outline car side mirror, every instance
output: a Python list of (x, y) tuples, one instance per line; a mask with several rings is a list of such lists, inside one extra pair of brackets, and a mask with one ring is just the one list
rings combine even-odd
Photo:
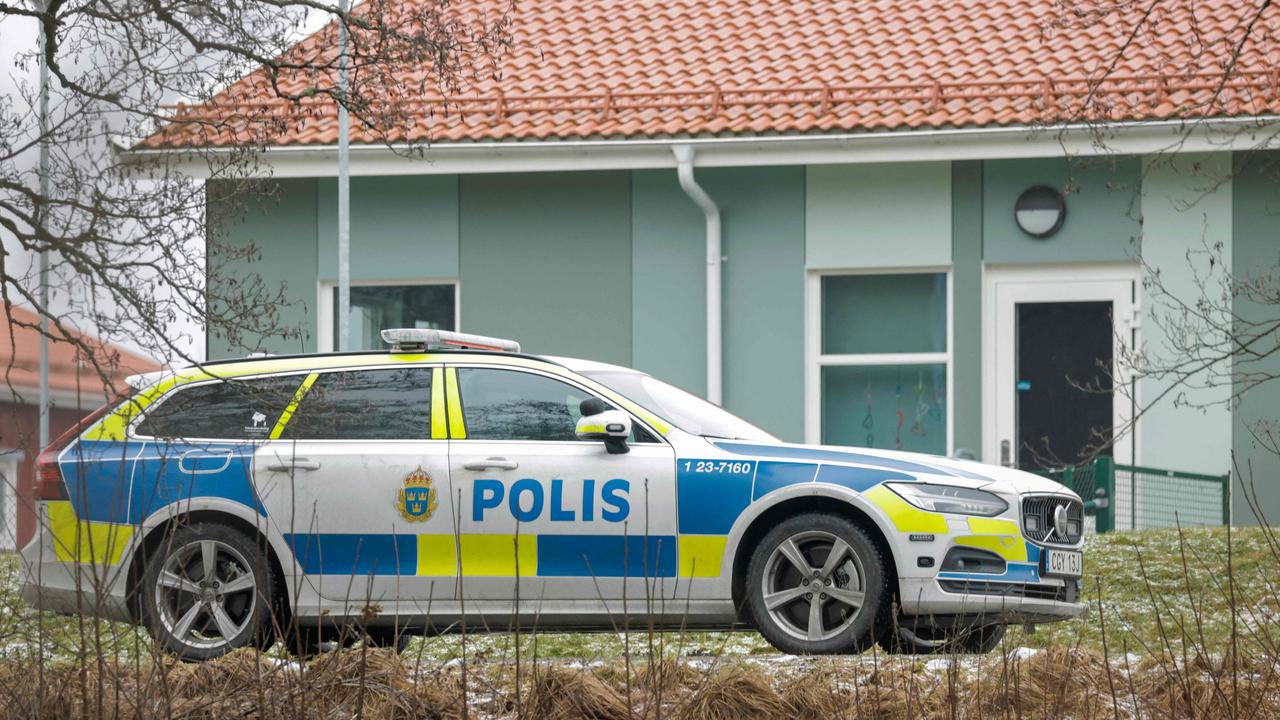
[(598, 398), (589, 398), (582, 401), (580, 408), (582, 416), (578, 421), (576, 427), (576, 436), (581, 440), (602, 440), (609, 454), (621, 454), (629, 452), (627, 441), (631, 433), (631, 417), (623, 411), (609, 408), (606, 403)]

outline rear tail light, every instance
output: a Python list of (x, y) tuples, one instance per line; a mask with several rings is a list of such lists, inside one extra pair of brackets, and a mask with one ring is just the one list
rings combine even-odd
[(36, 464), (36, 479), (34, 491), (34, 499), (38, 501), (68, 500), (68, 494), (57, 459), (58, 453), (52, 445), (38, 456)]
[(85, 417), (58, 437), (38, 455), (36, 462), (36, 479), (34, 491), (34, 500), (42, 501), (67, 500), (68, 496), (67, 486), (58, 461), (58, 456), (68, 446), (86, 429), (97, 421), (115, 406), (118, 402), (111, 402), (101, 407)]

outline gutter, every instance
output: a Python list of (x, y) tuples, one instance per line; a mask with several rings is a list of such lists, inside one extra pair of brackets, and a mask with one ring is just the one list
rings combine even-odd
[[(352, 175), (398, 175), (671, 168), (673, 147), (686, 145), (697, 150), (701, 167), (967, 160), (1077, 156), (1104, 156), (1244, 150), (1273, 146), (1280, 135), (1280, 114), (1207, 120), (1168, 120), (1143, 122), (1075, 123), (1049, 127), (1010, 126), (792, 135), (668, 138), (452, 142), (355, 146), (351, 148)], [(138, 139), (115, 137), (111, 140), (119, 163), (140, 165), (160, 161), (170, 169), (206, 178), (242, 148), (132, 149)], [(256, 174), (269, 177), (322, 177), (335, 175), (335, 145), (291, 145), (262, 147)], [(409, 150), (425, 150), (425, 159), (417, 156)]]
[(722, 405), (722, 259), (720, 211), (715, 202), (697, 182), (693, 170), (694, 150), (690, 145), (675, 145), (672, 149), (677, 165), (677, 174), (680, 186), (705, 214), (706, 309), (706, 399), (717, 405)]

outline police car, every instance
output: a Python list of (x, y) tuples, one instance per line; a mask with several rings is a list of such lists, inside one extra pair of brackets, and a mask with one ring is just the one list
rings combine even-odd
[(469, 627), (605, 630), (629, 614), (661, 628), (725, 628), (751, 624), (775, 647), (790, 653), (846, 653), (878, 641), (891, 652), (986, 651), (999, 641), (1008, 623), (1034, 624), (1079, 616), (1083, 504), (1058, 483), (1016, 470), (933, 456), (855, 448), (787, 444), (718, 407), (640, 372), (597, 362), (522, 354), (516, 342), (450, 332), (408, 329), (383, 331), (389, 352), (251, 358), (210, 364), (140, 380), (132, 396), (97, 412), (38, 457), (39, 533), (23, 551), (25, 601), (41, 608), (142, 623), (168, 650), (199, 660), (271, 638), (283, 627), (360, 626), (376, 639), (394, 627), (417, 634)]

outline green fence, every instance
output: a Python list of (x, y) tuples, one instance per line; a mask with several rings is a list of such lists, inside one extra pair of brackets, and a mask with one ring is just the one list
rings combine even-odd
[(1108, 532), (1112, 531), (1176, 526), (1223, 525), (1230, 521), (1230, 475), (1216, 476), (1137, 466), (1116, 464), (1112, 458), (1104, 456), (1087, 465), (1048, 472), (1047, 476), (1071, 488), (1085, 500), (1089, 517), (1086, 521), (1086, 532)]

